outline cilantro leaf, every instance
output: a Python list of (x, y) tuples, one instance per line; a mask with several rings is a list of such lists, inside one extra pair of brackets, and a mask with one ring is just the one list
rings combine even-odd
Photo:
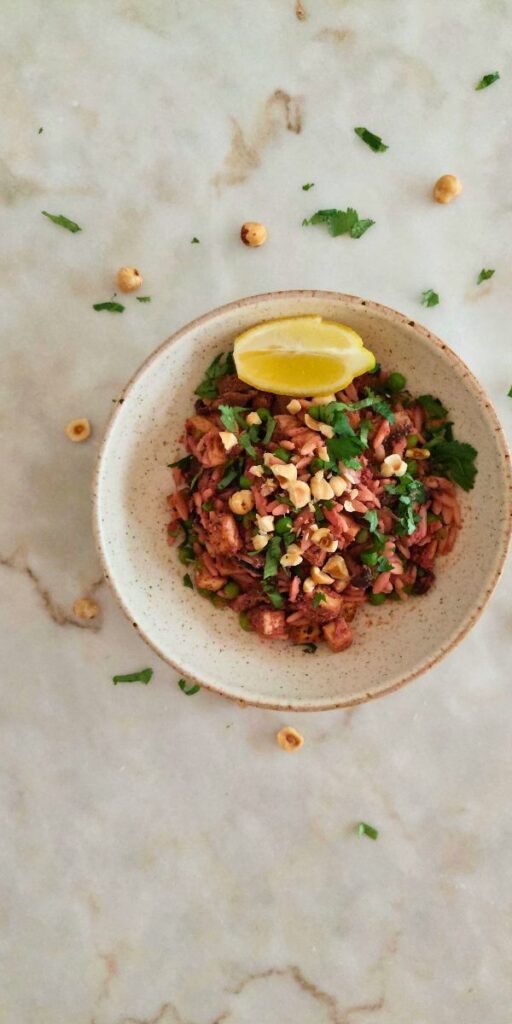
[(189, 574), (185, 573), (183, 577), (183, 584), (186, 588), (193, 589), (193, 583), (191, 578)]
[(354, 130), (357, 135), (375, 152), (385, 152), (389, 147), (383, 143), (381, 138), (364, 127), (355, 127)]
[(38, 134), (42, 134), (44, 130), (43, 127), (40, 127), (38, 131)]
[(195, 236), (191, 239), (191, 244), (200, 244), (200, 240)]
[(153, 668), (146, 668), (146, 669), (136, 672), (123, 675), (117, 675), (113, 677), (113, 684), (123, 683), (140, 682), (144, 684), (148, 684), (152, 677), (153, 673)]
[(326, 595), (321, 591), (317, 591), (314, 595), (312, 599), (312, 605), (314, 609), (318, 608), (321, 603), (326, 601)]
[(269, 580), (263, 581), (263, 589), (275, 609), (279, 610), (284, 606), (285, 600), (283, 596), (276, 588), (274, 583)]
[(358, 833), (360, 836), (365, 835), (373, 840), (377, 840), (378, 836), (378, 830), (374, 827), (364, 822), (360, 822), (358, 825)]
[(57, 215), (48, 213), (47, 211), (41, 211), (42, 214), (54, 223), (67, 229), (72, 233), (76, 233), (82, 230), (78, 224), (61, 214)]
[(475, 90), (478, 91), (488, 87), (498, 80), (500, 77), (499, 71), (494, 72), (485, 74), (478, 83), (475, 87)]
[(303, 647), (304, 653), (313, 654), (316, 652), (317, 648), (317, 644), (316, 644), (312, 642), (309, 642), (303, 645)]
[(277, 424), (277, 422), (273, 417), (269, 415), (266, 421), (266, 427), (262, 442), (263, 445), (266, 445), (271, 439), (275, 428)]
[(279, 536), (273, 536), (266, 547), (265, 561), (263, 573), (263, 579), (265, 580), (273, 576), (277, 575), (279, 562), (281, 555), (281, 542)]
[(440, 419), (447, 415), (447, 411), (440, 401), (429, 394), (425, 394), (418, 397), (416, 401), (423, 407), (428, 418), (435, 419)]
[(203, 380), (196, 389), (194, 393), (200, 397), (207, 398), (216, 398), (218, 394), (217, 382), (219, 378), (234, 372), (234, 360), (231, 352), (226, 354), (220, 353), (214, 359), (206, 371)]
[(357, 239), (376, 222), (370, 219), (360, 220), (356, 210), (348, 207), (346, 211), (334, 209), (319, 210), (309, 219), (302, 220), (303, 226), (322, 224), (326, 224), (329, 232), (331, 236), (336, 237), (345, 234), (350, 233), (351, 237)]
[(378, 524), (378, 514), (375, 509), (371, 509), (366, 512), (363, 517), (368, 523), (370, 532), (374, 533), (377, 532)]
[(436, 292), (431, 289), (426, 289), (422, 294), (421, 300), (421, 304), (427, 307), (431, 307), (439, 304), (439, 296)]
[(147, 303), (151, 302), (151, 296), (137, 296), (136, 298), (138, 302), (143, 303)]
[(93, 304), (93, 310), (100, 311), (104, 310), (112, 312), (121, 313), (124, 311), (125, 307), (121, 304), (116, 302), (110, 301), (105, 302)]
[(477, 281), (477, 285), (489, 279), (494, 275), (496, 269), (488, 269), (482, 268), (478, 276)]
[(477, 471), (474, 461), (478, 453), (470, 444), (453, 440), (439, 442), (431, 451), (431, 462), (434, 469), (442, 475), (447, 477), (467, 491), (473, 488)]
[(192, 455), (187, 455), (167, 465), (168, 468), (174, 468), (176, 467), (181, 469), (185, 468), (189, 466), (192, 459)]
[(246, 407), (232, 406), (220, 404), (218, 408), (222, 424), (226, 427), (226, 430), (236, 434), (238, 425), (241, 421), (245, 426), (245, 418), (240, 415), (246, 411)]
[(307, 191), (314, 187), (314, 183), (307, 183), (302, 186), (302, 190)]
[[(360, 439), (354, 435), (353, 437), (349, 436), (345, 437), (336, 437), (328, 440), (326, 445), (331, 461), (342, 461), (347, 465), (349, 464), (347, 460), (352, 460), (362, 453), (364, 446)], [(357, 462), (355, 467), (360, 468)]]
[(223, 475), (217, 485), (217, 489), (222, 491), (231, 484), (236, 477), (240, 475), (243, 470), (243, 457), (240, 456), (231, 461), (227, 464)]
[(511, 386), (507, 394), (507, 397), (511, 397), (512, 399), (512, 386)]

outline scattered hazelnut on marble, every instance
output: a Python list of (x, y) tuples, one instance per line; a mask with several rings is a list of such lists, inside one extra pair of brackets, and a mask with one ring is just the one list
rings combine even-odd
[(263, 245), (267, 238), (267, 230), (263, 224), (256, 222), (246, 222), (242, 225), (241, 232), (241, 239), (244, 244), (250, 247), (257, 247)]
[(88, 419), (84, 418), (74, 419), (67, 424), (65, 430), (67, 437), (74, 442), (81, 442), (87, 440), (91, 432), (91, 427)]
[(283, 727), (277, 734), (277, 741), (279, 746), (284, 750), (288, 752), (292, 752), (300, 749), (304, 742), (303, 736), (296, 730), (292, 727)]
[(462, 184), (457, 176), (451, 174), (447, 174), (440, 177), (435, 184), (433, 191), (433, 195), (436, 202), (443, 204), (451, 202), (462, 190)]
[(73, 605), (73, 612), (76, 617), (80, 619), (89, 620), (95, 618), (99, 612), (99, 607), (95, 600), (88, 597), (83, 597), (76, 600)]
[(117, 285), (120, 291), (127, 293), (136, 290), (141, 287), (144, 279), (137, 268), (125, 266), (126, 267), (121, 267), (117, 273), (116, 280)]

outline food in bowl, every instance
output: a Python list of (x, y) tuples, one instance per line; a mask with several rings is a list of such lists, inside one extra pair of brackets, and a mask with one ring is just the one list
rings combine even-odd
[(426, 594), (434, 583), (437, 558), (453, 551), (462, 523), (457, 491), (472, 489), (476, 472), (474, 447), (454, 439), (447, 409), (432, 395), (411, 396), (404, 375), (375, 366), (333, 393), (312, 398), (260, 390), (238, 377), (232, 352), (217, 354), (197, 389), (194, 413), (185, 421), (183, 439), (187, 454), (171, 463), (176, 488), (167, 500), (173, 514), (167, 530), (171, 545), (182, 535), (178, 550), (180, 560), (187, 568), (183, 582), (220, 607), (227, 606), (238, 614), (241, 628), (254, 631), (262, 638), (302, 644), (312, 651), (323, 641), (336, 653), (347, 649), (353, 642), (352, 623), (361, 604), (380, 605)]

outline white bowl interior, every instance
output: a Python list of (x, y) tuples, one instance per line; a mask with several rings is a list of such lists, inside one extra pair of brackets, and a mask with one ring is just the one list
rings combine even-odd
[[(184, 675), (229, 696), (262, 705), (302, 710), (344, 706), (388, 692), (427, 668), (450, 648), (476, 617), (492, 589), (506, 552), (510, 511), (509, 474), (506, 449), (493, 410), (470, 372), (450, 351), (421, 328), (396, 312), (351, 296), (314, 292), (294, 292), (259, 296), (219, 309), (186, 327), (154, 353), (131, 382), (113, 416), (101, 453), (96, 486), (96, 528), (107, 574), (127, 615), (154, 649)], [(314, 312), (354, 327), (386, 368), (404, 372), (412, 393), (432, 393), (445, 402), (454, 421), (457, 438), (471, 442), (479, 452), (476, 488), (463, 500), (464, 528), (452, 555), (439, 560), (436, 586), (424, 597), (362, 611), (354, 623), (355, 640), (350, 650), (337, 655), (322, 647), (312, 656), (283, 642), (261, 642), (256, 635), (242, 631), (233, 612), (217, 610), (182, 584), (184, 568), (166, 542), (167, 494), (173, 489), (169, 463), (184, 453), (179, 441), (185, 417), (192, 413), (194, 389), (214, 355), (229, 348), (239, 331), (265, 319)]]

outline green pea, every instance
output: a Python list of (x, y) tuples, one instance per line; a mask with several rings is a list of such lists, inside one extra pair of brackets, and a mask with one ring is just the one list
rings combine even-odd
[(410, 434), (407, 439), (407, 448), (410, 449), (417, 447), (419, 442), (419, 438), (417, 434)]
[(374, 551), (370, 551), (361, 553), (361, 561), (366, 565), (370, 566), (374, 566), (378, 559), (378, 553)]
[(387, 385), (389, 389), (393, 392), (398, 392), (404, 389), (406, 382), (406, 378), (400, 373), (395, 372), (390, 374), (387, 380)]
[(246, 474), (242, 474), (239, 481), (242, 488), (248, 489), (252, 487), (254, 480)]
[(234, 581), (228, 581), (223, 589), (223, 594), (226, 599), (231, 600), (235, 599), (239, 595), (240, 591), (240, 586)]
[(387, 596), (383, 593), (376, 594), (372, 593), (370, 596), (369, 601), (372, 605), (377, 605), (375, 606), (382, 605), (385, 601)]
[(358, 532), (355, 538), (356, 543), (361, 544), (368, 542), (369, 537), (369, 533), (367, 529), (363, 528), (358, 531)]
[(283, 516), (278, 519), (275, 524), (275, 533), (280, 536), (292, 529), (293, 523), (291, 518), (287, 516)]
[(252, 627), (250, 622), (249, 617), (247, 612), (241, 612), (239, 615), (239, 623), (242, 629), (246, 631), (252, 631)]

